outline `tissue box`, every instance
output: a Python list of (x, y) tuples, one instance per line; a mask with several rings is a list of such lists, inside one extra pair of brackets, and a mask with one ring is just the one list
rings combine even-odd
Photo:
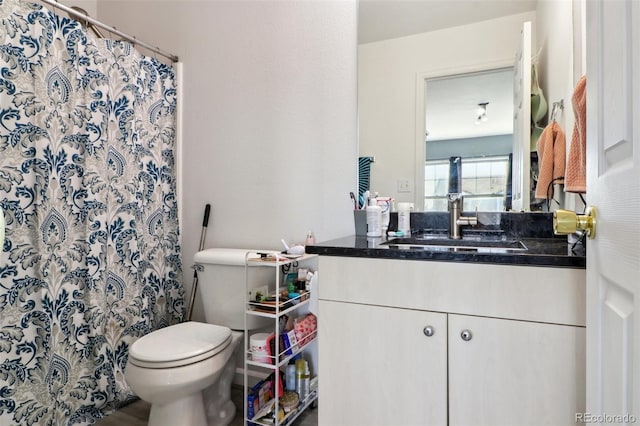
[(260, 409), (260, 402), (259, 397), (256, 393), (252, 392), (250, 392), (247, 396), (247, 418), (252, 420), (255, 415)]
[(302, 347), (312, 339), (317, 328), (317, 320), (315, 316), (311, 312), (302, 319), (296, 319), (294, 327), (295, 335), (299, 346)]
[(269, 400), (273, 398), (272, 389), (272, 384), (271, 375), (269, 377), (259, 382), (248, 391), (247, 398), (247, 418), (251, 420)]
[(297, 342), (295, 333), (294, 329), (281, 335), (285, 355), (289, 355), (293, 354), (293, 351), (296, 350)]

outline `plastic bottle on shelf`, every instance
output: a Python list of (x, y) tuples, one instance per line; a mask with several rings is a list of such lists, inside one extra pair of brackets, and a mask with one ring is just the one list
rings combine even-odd
[(288, 364), (286, 368), (285, 380), (286, 384), (286, 390), (289, 391), (296, 391), (296, 366), (293, 364)]
[(312, 231), (308, 231), (305, 241), (305, 245), (314, 245), (315, 243), (315, 237)]
[(302, 400), (306, 399), (309, 395), (310, 391), (310, 371), (308, 365), (308, 364), (305, 360), (304, 364), (305, 368), (302, 379), (302, 393), (304, 396), (300, 399)]
[(377, 205), (377, 202), (375, 198), (372, 198), (366, 208), (367, 235), (367, 237), (382, 237), (382, 212), (381, 207)]
[(300, 400), (303, 400), (302, 396), (304, 373), (304, 361), (301, 357), (295, 361), (295, 390), (298, 394)]

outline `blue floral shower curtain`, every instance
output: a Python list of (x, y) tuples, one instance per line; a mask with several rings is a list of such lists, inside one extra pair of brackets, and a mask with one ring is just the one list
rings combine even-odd
[(90, 424), (133, 396), (123, 378), (129, 344), (150, 331), (182, 320), (184, 310), (173, 151), (175, 139), (175, 76), (172, 68), (135, 51), (129, 43), (94, 39), (76, 21), (59, 16), (40, 6), (20, 0), (0, 0), (0, 203), (7, 221), (6, 240), (0, 254), (0, 425), (49, 425)]

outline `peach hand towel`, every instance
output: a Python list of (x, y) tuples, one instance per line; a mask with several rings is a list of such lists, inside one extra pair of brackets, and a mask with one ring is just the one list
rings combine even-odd
[(586, 193), (586, 76), (583, 76), (577, 83), (572, 99), (575, 121), (574, 127), (569, 149), (566, 169), (565, 192)]
[(534, 197), (541, 199), (551, 199), (553, 196), (553, 185), (563, 183), (565, 169), (566, 147), (566, 142), (565, 133), (557, 122), (554, 121), (546, 126), (537, 142), (537, 147), (539, 166), (539, 176)]

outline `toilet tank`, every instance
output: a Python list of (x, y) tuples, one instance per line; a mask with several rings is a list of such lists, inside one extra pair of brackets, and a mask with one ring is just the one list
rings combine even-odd
[[(248, 251), (254, 252), (260, 250), (227, 248), (212, 248), (195, 253), (194, 262), (202, 267), (198, 272), (198, 291), (202, 298), (206, 323), (226, 326), (233, 330), (245, 330), (244, 313), (247, 293), (245, 270), (245, 257)], [(275, 277), (272, 268), (266, 268), (250, 267), (249, 272), (249, 291), (271, 284), (273, 289)], [(253, 316), (247, 316), (247, 329), (250, 330), (267, 326), (273, 323), (267, 319)]]

